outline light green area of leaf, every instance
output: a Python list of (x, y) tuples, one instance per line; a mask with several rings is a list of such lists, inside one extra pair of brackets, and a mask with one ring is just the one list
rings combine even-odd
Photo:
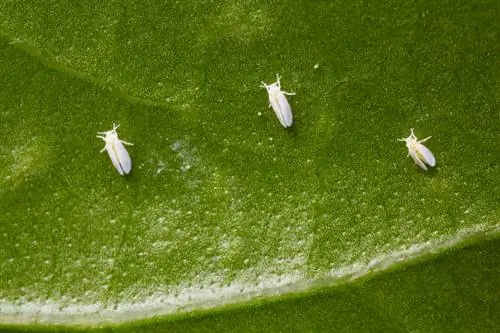
[[(344, 1), (305, 2), (209, 1), (153, 2), (44, 1), (31, 4), (0, 0), (0, 78), (0, 309), (3, 321), (83, 322), (117, 321), (215, 306), (256, 297), (300, 290), (392, 264), (396, 260), (439, 249), (479, 232), (492, 232), (500, 226), (499, 101), (499, 9), (495, 1), (419, 1), (411, 3)], [(113, 123), (120, 123), (119, 138), (135, 144), (128, 148), (134, 164), (130, 177), (120, 177), (105, 154), (98, 154), (104, 143), (95, 137), (97, 131), (110, 130)], [(295, 126), (285, 131), (267, 106), (267, 96), (259, 82), (274, 82), (276, 72), (282, 76), (282, 89), (298, 93), (289, 98), (295, 115)], [(405, 145), (395, 139), (406, 137), (413, 126), (418, 137), (433, 136), (425, 145), (436, 155), (437, 167), (425, 174), (407, 156)]]
[(307, 293), (276, 298), (269, 301), (254, 301), (244, 306), (224, 307), (219, 311), (197, 312), (182, 316), (149, 319), (130, 324), (105, 326), (93, 329), (50, 325), (28, 326), (0, 326), (0, 332), (18, 333), (23, 332), (57, 333), (64, 332), (114, 332), (118, 333), (141, 332), (246, 332), (345, 332), (441, 332), (496, 332), (500, 326), (500, 318), (497, 314), (500, 308), (500, 295), (498, 287), (498, 276), (500, 272), (500, 239), (490, 240), (481, 237), (474, 240), (475, 245), (429, 257), (417, 264), (400, 265), (396, 268), (343, 285)]

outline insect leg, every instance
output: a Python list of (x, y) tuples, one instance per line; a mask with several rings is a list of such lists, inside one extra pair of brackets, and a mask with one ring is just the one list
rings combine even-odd
[(422, 140), (418, 141), (420, 143), (424, 142), (432, 137), (433, 136), (430, 136)]
[(133, 145), (133, 143), (125, 142), (127, 141), (120, 140), (120, 142), (126, 145)]

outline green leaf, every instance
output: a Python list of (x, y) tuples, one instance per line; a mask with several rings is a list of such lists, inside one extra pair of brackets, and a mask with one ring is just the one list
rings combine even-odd
[[(478, 234), (498, 234), (500, 210), (499, 122), (498, 7), (494, 1), (419, 1), (412, 3), (346, 1), (261, 3), (256, 1), (98, 2), (47, 1), (27, 4), (0, 0), (0, 76), (3, 80), (0, 95), (0, 322), (5, 323), (66, 323), (90, 325), (106, 322), (118, 323), (163, 314), (177, 314), (291, 292), (305, 292), (396, 265), (400, 261), (448, 248)], [(132, 174), (120, 177), (105, 154), (98, 154), (104, 145), (95, 132), (110, 130), (113, 123), (120, 123), (119, 138), (135, 144), (128, 148), (133, 162)], [(267, 94), (259, 82), (274, 82), (276, 72), (282, 76), (282, 89), (298, 93), (289, 97), (295, 116), (293, 128), (283, 129), (267, 105)], [(407, 136), (413, 126), (418, 137), (433, 136), (425, 145), (436, 155), (437, 167), (425, 173), (415, 165), (398, 139)]]
[[(500, 319), (497, 314), (500, 303), (500, 295), (498, 291), (498, 275), (500, 271), (500, 239), (479, 243), (484, 239), (477, 239), (475, 245), (429, 258), (417, 264), (400, 266), (396, 269), (331, 288), (317, 290), (312, 293), (276, 298), (269, 301), (256, 301), (241, 307), (226, 307), (210, 313), (196, 312), (189, 315), (159, 319), (144, 320), (131, 324), (86, 330), (92, 332), (235, 332), (262, 332), (264, 328), (266, 332), (466, 332), (494, 332), (500, 325)], [(29, 326), (22, 329), (17, 326), (4, 327), (11, 332), (33, 331), (38, 332), (81, 332), (79, 328), (69, 329), (63, 326)]]

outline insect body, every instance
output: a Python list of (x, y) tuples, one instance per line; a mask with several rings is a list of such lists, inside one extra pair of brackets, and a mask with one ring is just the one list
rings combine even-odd
[(287, 92), (281, 90), (280, 82), (280, 78), (277, 73), (277, 82), (268, 85), (262, 81), (261, 87), (266, 88), (269, 96), (269, 107), (272, 107), (276, 115), (283, 127), (287, 128), (291, 126), (293, 122), (293, 116), (291, 108), (285, 96), (286, 95), (295, 95), (295, 93), (291, 93)]
[(410, 136), (402, 139), (398, 139), (398, 141), (405, 141), (409, 152), (407, 156), (411, 156), (415, 163), (423, 169), (427, 171), (427, 166), (434, 167), (436, 163), (435, 158), (431, 151), (421, 143), (431, 138), (430, 136), (422, 140), (418, 141), (417, 137), (415, 136), (412, 127)]
[(132, 166), (130, 157), (124, 145), (132, 145), (134, 144), (123, 141), (119, 139), (116, 130), (120, 125), (117, 126), (113, 123), (113, 129), (109, 131), (103, 132), (98, 132), (98, 134), (102, 134), (105, 136), (96, 136), (106, 142), (105, 147), (100, 151), (102, 152), (106, 150), (115, 168), (116, 168), (120, 175), (128, 174), (131, 170), (131, 166)]

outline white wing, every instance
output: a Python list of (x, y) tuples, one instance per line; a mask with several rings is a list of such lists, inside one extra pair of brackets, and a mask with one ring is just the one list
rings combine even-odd
[(122, 174), (123, 176), (123, 170), (120, 164), (120, 163), (115, 147), (116, 146), (112, 143), (107, 143), (105, 148), (114, 166), (121, 176)]
[(277, 97), (278, 103), (280, 107), (280, 111), (282, 116), (283, 121), (281, 122), (284, 127), (289, 127), (292, 125), (293, 121), (293, 116), (292, 111), (290, 105), (285, 96), (282, 92), (279, 93)]
[(116, 140), (114, 143), (114, 146), (118, 160), (122, 170), (126, 174), (130, 173), (132, 164), (130, 156), (128, 152), (120, 140)]
[(426, 166), (420, 158), (417, 153), (416, 150), (410, 149), (409, 151), (410, 155), (417, 165), (419, 165), (423, 170), (427, 170), (427, 168)]
[(293, 117), (290, 106), (286, 98), (282, 92), (278, 91), (270, 94), (269, 97), (269, 101), (276, 115), (282, 126), (286, 128), (291, 126), (293, 121)]
[(416, 146), (416, 150), (419, 156), (423, 158), (423, 159), (429, 166), (434, 167), (436, 163), (435, 158), (431, 151), (428, 148), (421, 144), (419, 144)]

